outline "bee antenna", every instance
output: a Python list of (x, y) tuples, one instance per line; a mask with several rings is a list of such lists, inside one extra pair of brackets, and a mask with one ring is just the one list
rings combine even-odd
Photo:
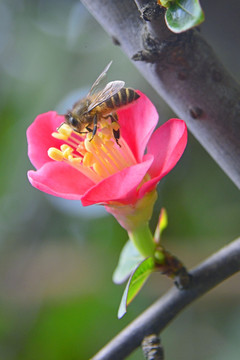
[(57, 129), (57, 131), (66, 123), (64, 122), (63, 121)]
[(104, 70), (104, 72), (107, 72), (108, 70), (112, 64), (113, 60), (111, 60)]
[(64, 118), (69, 118), (71, 115), (71, 111), (70, 110), (68, 111), (67, 112), (64, 116), (66, 117)]

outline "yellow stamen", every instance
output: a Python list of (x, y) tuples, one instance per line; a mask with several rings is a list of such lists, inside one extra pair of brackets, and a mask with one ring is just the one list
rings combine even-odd
[[(61, 149), (63, 153), (64, 158), (67, 158), (73, 153), (74, 149), (69, 146), (68, 146), (65, 144), (61, 146)], [(64, 146), (65, 145), (67, 146)]]
[(109, 148), (107, 149), (112, 149), (114, 146), (114, 142), (110, 140), (111, 141), (105, 141), (104, 146), (105, 144), (105, 147)]
[(106, 119), (102, 119), (100, 123), (100, 128), (103, 129), (101, 128), (105, 128), (109, 127), (109, 121)]
[(107, 177), (108, 175), (103, 166), (102, 167), (100, 163), (94, 163), (93, 166), (94, 171), (99, 175), (102, 177)]
[(83, 156), (84, 156), (87, 151), (84, 145), (84, 142), (82, 142), (77, 146), (76, 151)]
[(66, 144), (62, 144), (60, 147), (61, 151), (64, 151), (70, 147)]
[(52, 136), (60, 140), (64, 140), (64, 144), (60, 145), (60, 150), (55, 148), (50, 148), (48, 151), (48, 155), (53, 159), (57, 161), (64, 161), (91, 179), (95, 183), (97, 183), (103, 179), (112, 175), (117, 172), (122, 170), (137, 163), (130, 149), (123, 139), (121, 137), (121, 147), (118, 146), (113, 135), (113, 130), (118, 130), (120, 126), (117, 122), (111, 123), (110, 119), (102, 119), (98, 124), (98, 131), (92, 138), (92, 133), (80, 134), (74, 131), (66, 124), (64, 124), (59, 127), (58, 132), (54, 132)]
[[(118, 170), (116, 170), (112, 169), (109, 165), (109, 161), (107, 161), (101, 148), (102, 143), (101, 139), (97, 136), (96, 135), (90, 143), (86, 138), (84, 143), (86, 148), (89, 153), (93, 154), (94, 158), (94, 162), (99, 164), (99, 167), (97, 167), (98, 174), (102, 176), (102, 177), (106, 177), (112, 174)], [(102, 170), (102, 175), (101, 173)]]
[(108, 130), (110, 129), (105, 128), (97, 135), (104, 141), (105, 140), (110, 140), (112, 137), (112, 132)]
[(64, 123), (58, 128), (58, 133), (59, 133), (68, 137), (72, 134), (72, 130), (69, 125), (68, 125)]
[(86, 152), (86, 154), (84, 156), (83, 161), (83, 165), (89, 167), (93, 165), (94, 163), (94, 157), (92, 153), (88, 152)]
[(57, 132), (53, 132), (52, 135), (54, 138), (61, 140), (68, 140), (68, 136), (65, 135)]
[(52, 147), (50, 148), (49, 148), (48, 152), (48, 156), (52, 159), (56, 161), (62, 161), (64, 159), (63, 154), (60, 150), (53, 147)]
[(91, 135), (87, 134), (86, 139), (85, 137), (84, 143), (85, 149), (89, 152), (93, 152), (94, 150), (94, 144), (96, 141), (95, 137), (97, 136), (95, 136), (92, 140)]
[(73, 157), (71, 154), (70, 156), (69, 154), (68, 159), (72, 164), (80, 164), (82, 162), (82, 158), (78, 157)]

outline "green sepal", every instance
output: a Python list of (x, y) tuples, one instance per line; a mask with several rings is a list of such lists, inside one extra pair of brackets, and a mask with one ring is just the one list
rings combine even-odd
[(136, 267), (144, 258), (138, 251), (132, 242), (132, 241), (128, 240), (126, 244), (124, 246), (122, 250), (120, 255), (118, 264), (113, 274), (113, 282), (116, 284), (120, 284), (127, 280), (127, 279)]
[(149, 257), (145, 259), (135, 268), (129, 279), (123, 294), (119, 308), (118, 313), (118, 319), (122, 318), (125, 314), (127, 310), (127, 307), (140, 291), (147, 279), (150, 275), (155, 269), (155, 263), (153, 257)]
[(165, 208), (162, 208), (160, 212), (158, 223), (154, 234), (154, 241), (156, 244), (160, 244), (161, 235), (164, 229), (166, 229), (168, 225), (168, 220), (167, 213)]
[(199, 2), (199, 0), (175, 0), (177, 1), (172, 1), (168, 3), (168, 7), (165, 16), (165, 20), (167, 25), (169, 29), (175, 33), (180, 33), (190, 29), (191, 28), (200, 24), (204, 21), (205, 17)]

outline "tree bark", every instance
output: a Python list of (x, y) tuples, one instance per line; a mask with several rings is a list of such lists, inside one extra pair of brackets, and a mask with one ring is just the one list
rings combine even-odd
[(174, 287), (170, 290), (154, 304), (150, 307), (129, 325), (101, 350), (90, 360), (123, 360), (134, 350), (138, 347), (146, 336), (153, 334), (157, 334), (163, 330), (185, 307), (232, 275), (240, 270), (240, 237), (210, 257), (189, 273), (192, 277), (192, 283), (190, 288), (185, 290), (180, 290)]
[(175, 112), (179, 117), (186, 121), (188, 128), (197, 139), (238, 187), (240, 187), (240, 87), (219, 61), (211, 48), (196, 29), (180, 34), (174, 34), (168, 30), (165, 24), (163, 10), (156, 4), (156, 0), (128, 0), (82, 0), (82, 2), (105, 29), (121, 47), (131, 59), (134, 59), (134, 63), (141, 73)]

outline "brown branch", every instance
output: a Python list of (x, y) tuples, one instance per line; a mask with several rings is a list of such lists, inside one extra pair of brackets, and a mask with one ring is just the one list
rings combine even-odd
[(192, 133), (240, 189), (240, 142), (239, 138), (240, 128), (240, 87), (224, 68), (217, 58), (213, 51), (197, 30), (193, 30), (177, 35), (170, 32), (165, 25), (162, 11), (156, 10), (156, 0), (136, 0), (136, 5), (133, 0), (123, 0), (119, 1), (107, 0), (81, 0), (93, 15), (122, 48), (130, 58), (135, 59), (134, 63), (141, 73), (172, 108), (180, 118), (184, 119)]
[(147, 360), (164, 360), (164, 353), (163, 348), (161, 344), (160, 338), (156, 335), (155, 334), (151, 334), (151, 335), (145, 337), (142, 342), (141, 344), (144, 356), (146, 359)]
[(171, 289), (160, 299), (143, 313), (121, 332), (98, 353), (91, 360), (120, 360), (124, 359), (134, 350), (139, 346), (144, 338), (151, 334), (157, 334), (163, 330), (185, 307), (220, 283), (240, 270), (240, 237), (222, 249), (200, 264), (200, 265), (190, 272), (192, 279), (191, 288), (186, 290), (178, 290), (175, 286)]

